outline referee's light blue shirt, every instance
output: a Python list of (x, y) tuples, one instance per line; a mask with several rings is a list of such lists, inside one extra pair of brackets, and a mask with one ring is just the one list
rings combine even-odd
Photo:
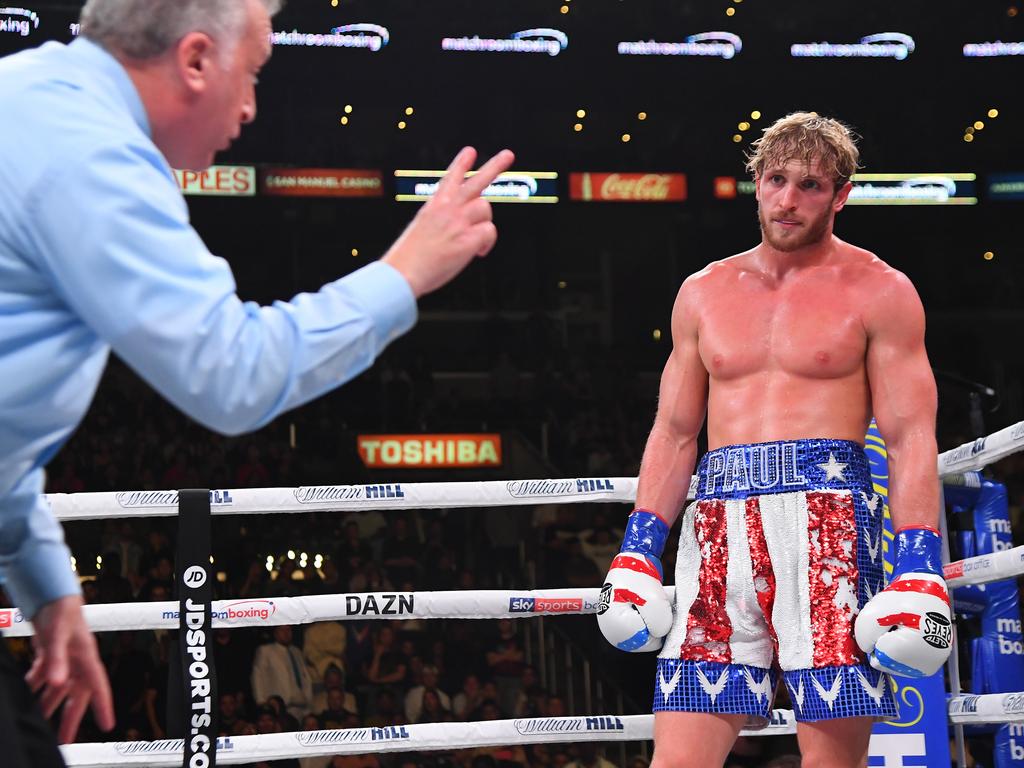
[(187, 208), (166, 160), (153, 143), (144, 106), (124, 68), (104, 50), (84, 38), (67, 45), (51, 43), (0, 60), (0, 576), (12, 598), (29, 618), (46, 602), (80, 591), (60, 529), (42, 495), (45, 465), (85, 415), (111, 349), (177, 407), (210, 428), (229, 435), (256, 429), (280, 414), (338, 386), (370, 366), (385, 345), (416, 323), (416, 303), (408, 284), (394, 269), (378, 261), (313, 293), (265, 307), (240, 301), (228, 263), (211, 255), (189, 223)]

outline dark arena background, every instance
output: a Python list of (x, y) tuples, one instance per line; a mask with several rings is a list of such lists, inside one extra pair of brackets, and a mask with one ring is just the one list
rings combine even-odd
[[(49, 492), (267, 487), (539, 478), (634, 477), (654, 414), (659, 374), (671, 347), (668, 317), (681, 280), (706, 264), (754, 246), (760, 236), (744, 152), (765, 127), (791, 111), (812, 110), (844, 120), (861, 136), (862, 165), (852, 201), (836, 218), (836, 235), (873, 252), (912, 278), (928, 312), (927, 346), (940, 390), (939, 449), (948, 449), (1024, 420), (1024, 310), (1023, 5), (1018, 0), (865, 2), (601, 0), (292, 0), (274, 20), (274, 54), (259, 79), (257, 119), (209, 173), (179, 175), (196, 228), (212, 251), (231, 262), (242, 298), (264, 303), (310, 291), (379, 257), (416, 212), (421, 196), (461, 146), (473, 144), (484, 158), (507, 146), (518, 155), (511, 175), (495, 187), (498, 246), (445, 288), (421, 301), (419, 323), (358, 380), (251, 435), (229, 439), (212, 434), (173, 410), (123, 365), (113, 360), (87, 420), (49, 468)], [(271, 632), (253, 627), (230, 632), (219, 662), (222, 730), (226, 735), (451, 720), (649, 712), (653, 662), (606, 648), (591, 615), (517, 621), (345, 621), (317, 634), (296, 626), (292, 643), (306, 652), (315, 698), (296, 707), (276, 707), (254, 693), (254, 659)], [(213, 520), (218, 599), (364, 592), (599, 587), (629, 511), (625, 505), (575, 505), (354, 514), (223, 516)], [(89, 603), (168, 600), (173, 586), (174, 518), (126, 517), (116, 523), (74, 522), (65, 527)], [(79, 741), (155, 739), (165, 736), (167, 632), (141, 631), (99, 635), (116, 691), (119, 726), (113, 735), (85, 727)], [(505, 768), (646, 766), (649, 747), (632, 744), (566, 744), (368, 755), (302, 765)], [(74, 37), (80, 3), (26, 2), (0, 9), (0, 54)], [(732, 766), (781, 765), (796, 748), (793, 738), (740, 739)], [(1014, 542), (1020, 544), (1024, 462), (1017, 455), (988, 470), (1007, 487)], [(445, 696), (429, 716), (405, 708), (407, 693), (431, 677)], [(445, 465), (427, 460), (423, 445), (457, 434), (473, 445)], [(342, 704), (328, 707), (325, 676), (332, 662), (341, 673)], [(990, 736), (977, 735), (967, 743), (977, 765), (992, 765)], [(11, 640), (23, 661), (32, 653), (25, 639)]]

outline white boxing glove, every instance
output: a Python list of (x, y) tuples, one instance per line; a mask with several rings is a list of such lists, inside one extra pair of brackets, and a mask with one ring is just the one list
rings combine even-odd
[(927, 527), (905, 527), (897, 531), (894, 578), (886, 588), (871, 598), (857, 616), (853, 633), (859, 646), (868, 656), (872, 667), (884, 672), (905, 677), (927, 677), (938, 671), (950, 655), (952, 633), (950, 601), (945, 581), (941, 574), (940, 537), (937, 530)]
[(671, 627), (673, 619), (672, 604), (666, 595), (663, 585), (663, 570), (660, 559), (670, 527), (653, 513), (643, 510), (635, 510), (630, 516), (622, 548), (612, 563), (601, 592), (598, 613), (598, 623), (602, 633), (609, 642), (621, 650), (636, 652), (658, 651)]

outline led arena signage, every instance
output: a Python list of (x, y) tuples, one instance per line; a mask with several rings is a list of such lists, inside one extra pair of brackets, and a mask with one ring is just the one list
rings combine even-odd
[(676, 173), (602, 173), (583, 172), (570, 174), (570, 199), (584, 201), (641, 202), (657, 202), (684, 201), (687, 196), (686, 174)]
[(256, 191), (255, 170), (252, 166), (211, 166), (204, 171), (174, 170), (175, 176), (184, 195), (229, 196), (254, 196)]
[(981, 58), (1011, 56), (1020, 56), (1024, 55), (1024, 42), (1013, 42), (993, 41), (995, 42), (971, 43), (963, 44), (963, 56), (971, 58)]
[[(915, 174), (901, 173), (862, 173), (852, 176), (853, 187), (847, 202), (848, 205), (972, 205), (978, 202), (976, 194), (976, 173), (954, 173), (950, 174), (930, 173)], [(714, 178), (714, 197), (718, 199), (735, 199), (754, 195), (756, 191), (755, 184), (752, 180), (726, 176)]]
[(837, 43), (827, 42), (795, 43), (791, 45), (791, 57), (826, 58), (891, 58), (904, 61), (915, 49), (915, 41), (908, 35), (896, 32), (885, 32), (865, 36), (855, 43)]
[(271, 39), (273, 46), (300, 47), (354, 48), (378, 52), (390, 42), (390, 32), (385, 26), (369, 23), (356, 23), (335, 27), (327, 34), (301, 32), (295, 29), (291, 31), (276, 31), (272, 33)]
[(0, 33), (16, 34), (22, 37), (28, 37), (32, 31), (39, 28), (40, 18), (33, 10), (20, 7), (0, 7)]
[(976, 188), (976, 173), (952, 173), (948, 174), (932, 173), (918, 174), (898, 173), (856, 174), (852, 178), (853, 186), (847, 204), (852, 205), (973, 205), (977, 203)]
[(378, 170), (349, 169), (299, 168), (268, 168), (261, 171), (261, 187), (263, 194), (273, 196), (338, 197), (381, 197), (383, 192), (382, 185), (382, 173)]
[(987, 189), (989, 200), (1024, 200), (1024, 173), (995, 173), (989, 175)]
[(395, 434), (391, 435), (358, 435), (357, 440), (358, 451), (365, 466), (369, 468), (475, 468), (502, 465), (501, 434), (429, 434), (409, 435)]
[[(558, 203), (558, 173), (552, 172), (509, 171), (501, 174), (483, 191), (482, 198), (497, 203)], [(434, 195), (445, 171), (435, 170), (396, 170), (396, 201), (425, 201)]]
[(534, 28), (513, 33), (509, 38), (483, 38), (477, 35), (470, 37), (446, 37), (441, 40), (442, 51), (495, 53), (544, 54), (555, 56), (568, 47), (568, 36), (562, 31), (551, 28)]
[(742, 50), (742, 40), (737, 34), (721, 31), (712, 31), (688, 36), (683, 42), (661, 42), (653, 40), (643, 41), (622, 41), (617, 44), (618, 55), (649, 56), (674, 56), (709, 57), (731, 59)]

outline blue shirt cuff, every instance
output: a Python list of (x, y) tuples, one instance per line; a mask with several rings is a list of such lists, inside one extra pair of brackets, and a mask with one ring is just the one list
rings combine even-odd
[(337, 283), (343, 283), (347, 291), (358, 297), (372, 297), (372, 301), (366, 301), (364, 308), (376, 328), (381, 347), (385, 346), (412, 328), (417, 321), (417, 306), (415, 297), (407, 281), (396, 269), (381, 261), (375, 261), (340, 279)]
[(31, 620), (42, 606), (61, 597), (81, 594), (81, 586), (70, 564), (71, 553), (64, 543), (47, 540), (28, 540), (19, 550), (15, 560), (6, 562), (4, 586), (11, 600), (22, 612), (27, 619)]

